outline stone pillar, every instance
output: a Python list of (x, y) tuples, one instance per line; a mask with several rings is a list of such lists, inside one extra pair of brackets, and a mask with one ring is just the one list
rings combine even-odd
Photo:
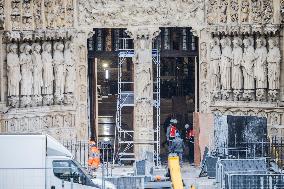
[(282, 57), (281, 61), (280, 70), (280, 101), (282, 101), (282, 105), (284, 105), (284, 78), (284, 57), (283, 59), (284, 53), (284, 30), (282, 27), (280, 34), (280, 41), (279, 45), (281, 53), (281, 57)]
[(133, 122), (134, 134), (134, 149), (135, 157), (137, 161), (148, 159), (149, 161), (153, 161), (154, 144), (153, 115), (153, 76), (152, 53), (152, 42), (155, 37), (159, 35), (160, 31), (159, 28), (153, 27), (145, 28), (147, 27), (135, 27), (127, 29), (127, 32), (134, 41), (134, 49), (135, 53), (133, 58), (134, 70), (134, 118)]

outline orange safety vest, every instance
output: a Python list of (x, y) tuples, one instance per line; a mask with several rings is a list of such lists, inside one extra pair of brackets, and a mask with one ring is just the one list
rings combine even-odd
[(170, 137), (176, 137), (176, 132), (177, 130), (176, 126), (172, 125), (171, 124), (170, 131)]
[(94, 146), (93, 145), (90, 149), (89, 154), (89, 158), (88, 163), (89, 167), (91, 167), (93, 169), (97, 169), (99, 167), (100, 163), (100, 152), (98, 148)]

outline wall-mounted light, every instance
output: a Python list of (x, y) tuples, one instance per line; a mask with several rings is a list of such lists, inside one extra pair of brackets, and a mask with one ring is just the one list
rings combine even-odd
[(103, 66), (103, 68), (108, 68), (109, 67), (108, 63), (104, 63)]
[(108, 80), (109, 78), (109, 70), (105, 70), (105, 79)]

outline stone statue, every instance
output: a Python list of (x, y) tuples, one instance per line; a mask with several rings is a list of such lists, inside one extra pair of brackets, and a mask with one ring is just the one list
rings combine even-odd
[(41, 46), (37, 43), (36, 43), (32, 45), (33, 52), (32, 53), (33, 72), (33, 99), (34, 97), (33, 101), (35, 105), (41, 105), (42, 100), (41, 91), (43, 84), (42, 74), (43, 69), (42, 60), (40, 52), (41, 50)]
[(136, 100), (145, 99), (149, 100), (150, 97), (150, 100), (152, 95), (153, 90), (152, 61), (152, 55), (150, 50), (145, 47), (150, 45), (143, 39), (139, 39), (141, 40), (138, 40), (136, 45), (139, 45), (139, 47), (135, 54), (133, 58), (133, 62), (135, 63), (135, 75), (137, 84), (135, 85), (138, 86), (135, 93), (136, 95)]
[(269, 47), (268, 56), (267, 54), (268, 72), (268, 82), (269, 94), (272, 101), (275, 101), (277, 96), (278, 91), (280, 88), (280, 65), (281, 57), (280, 50), (278, 46), (278, 42), (276, 38), (270, 38), (268, 41)]
[(242, 63), (242, 67), (244, 79), (244, 95), (243, 95), (246, 100), (252, 100), (253, 98), (252, 94), (254, 89), (255, 89), (254, 80), (254, 69), (255, 54), (253, 45), (253, 41), (251, 38), (247, 38), (243, 40), (244, 48), (243, 58)]
[(265, 99), (265, 90), (267, 87), (267, 55), (266, 42), (264, 38), (258, 38), (256, 41), (255, 57), (254, 72), (254, 76), (256, 80), (256, 99), (260, 101)]
[(242, 41), (239, 37), (235, 37), (233, 41), (233, 49), (232, 53), (233, 57), (232, 72), (232, 87), (234, 95), (234, 99), (237, 100), (240, 98), (240, 94), (243, 87), (243, 77), (241, 68), (241, 64), (243, 57), (243, 53), (241, 45), (242, 45)]
[(20, 52), (21, 52), (20, 56), (21, 74), (22, 75), (21, 82), (21, 97), (22, 95), (21, 102), (21, 107), (26, 107), (31, 105), (31, 99), (33, 82), (32, 71), (32, 58), (30, 53), (31, 49), (31, 46), (25, 43), (20, 46)]
[(53, 71), (53, 61), (51, 53), (52, 48), (51, 43), (47, 42), (46, 41), (43, 45), (42, 59), (43, 71), (43, 85), (42, 89), (43, 99), (43, 104), (46, 105), (51, 105), (53, 101), (53, 82), (54, 78)]
[(17, 52), (17, 45), (15, 44), (9, 44), (7, 48), (8, 53), (7, 56), (7, 66), (8, 86), (8, 97), (9, 105), (13, 107), (15, 107), (18, 105), (19, 99), (19, 94), (21, 75), (20, 69), (20, 65), (19, 58)]
[(224, 38), (219, 42), (221, 43), (222, 51), (221, 59), (220, 64), (221, 83), (222, 92), (223, 91), (227, 91), (231, 89), (231, 75), (232, 59), (232, 55), (231, 40), (228, 38)]
[(55, 103), (58, 104), (62, 104), (64, 99), (64, 95), (63, 97), (64, 92), (65, 74), (65, 65), (63, 52), (64, 46), (61, 42), (57, 42), (54, 46), (54, 64), (55, 82)]
[(72, 43), (71, 42), (67, 42), (65, 45), (64, 57), (66, 68), (65, 87), (65, 103), (69, 104), (72, 103), (72, 99), (74, 94), (76, 75), (76, 69), (75, 64), (76, 62), (74, 56), (74, 47)]
[(219, 44), (219, 39), (216, 37), (211, 41), (210, 46), (211, 50), (210, 55), (210, 71), (211, 83), (212, 91), (214, 98), (218, 98), (218, 93), (220, 89), (220, 66), (221, 52)]

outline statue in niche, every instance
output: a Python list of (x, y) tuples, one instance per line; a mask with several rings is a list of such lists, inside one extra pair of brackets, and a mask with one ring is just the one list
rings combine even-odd
[(268, 72), (268, 85), (270, 97), (273, 101), (275, 101), (277, 96), (277, 93), (280, 88), (280, 67), (281, 55), (280, 50), (278, 46), (278, 42), (276, 38), (270, 38), (268, 41), (269, 47), (268, 56), (267, 54)]
[(266, 41), (265, 39), (261, 37), (256, 40), (255, 58), (254, 71), (254, 76), (256, 80), (256, 97), (258, 101), (264, 100), (265, 96), (265, 90), (267, 87), (267, 56)]
[(144, 99), (148, 100), (152, 99), (152, 94), (153, 90), (152, 85), (153, 81), (152, 74), (152, 56), (151, 52), (147, 47), (149, 42), (144, 39), (140, 39), (137, 43), (136, 45), (139, 47), (136, 52), (133, 58), (133, 62), (135, 63), (135, 75), (137, 83), (136, 86), (138, 86), (136, 90), (136, 100), (139, 100)]
[(44, 105), (51, 105), (53, 101), (53, 82), (54, 78), (53, 71), (53, 61), (51, 53), (52, 47), (50, 42), (45, 42), (43, 45), (42, 59), (43, 71), (43, 88), (42, 86), (43, 101)]
[(231, 75), (232, 59), (232, 55), (231, 40), (228, 38), (224, 38), (219, 42), (221, 43), (222, 51), (221, 59), (220, 64), (221, 83), (222, 90), (230, 90), (231, 88)]
[(17, 48), (18, 48), (16, 44), (9, 44), (7, 48), (8, 53), (7, 56), (7, 65), (8, 85), (8, 97), (9, 105), (13, 107), (15, 107), (18, 105), (19, 99), (19, 93), (21, 76), (20, 67), (20, 61), (17, 52)]
[(219, 39), (216, 37), (211, 41), (210, 46), (211, 49), (210, 54), (210, 66), (211, 84), (212, 90), (214, 94), (214, 98), (218, 98), (218, 92), (220, 89), (220, 68), (221, 50), (219, 45)]
[(41, 105), (42, 100), (41, 91), (43, 84), (42, 72), (43, 68), (41, 54), (40, 55), (41, 48), (40, 44), (36, 43), (32, 45), (33, 52), (32, 53), (33, 72), (33, 100), (35, 105)]
[(250, 5), (248, 0), (243, 0), (241, 4), (241, 21), (244, 22), (248, 22), (249, 20), (250, 7), (248, 6)]
[(66, 68), (65, 87), (65, 103), (69, 104), (72, 103), (72, 100), (75, 87), (76, 73), (76, 69), (75, 65), (76, 61), (74, 57), (74, 47), (72, 43), (71, 42), (67, 42), (65, 45), (64, 57)]
[(255, 88), (254, 81), (254, 68), (255, 54), (253, 44), (253, 39), (251, 38), (245, 38), (243, 41), (244, 46), (244, 50), (242, 63), (242, 67), (244, 79), (244, 98), (247, 100), (252, 100), (253, 98), (252, 94), (251, 94)]
[(31, 46), (27, 44), (22, 44), (20, 47), (20, 52), (21, 52), (20, 56), (21, 74), (22, 75), (21, 82), (21, 97), (22, 95), (21, 102), (21, 107), (25, 107), (30, 106), (31, 102), (32, 88), (33, 84), (32, 69), (32, 58), (30, 53), (31, 49)]
[(65, 65), (63, 52), (64, 46), (61, 42), (56, 42), (54, 46), (54, 64), (55, 82), (55, 100), (56, 104), (62, 104), (64, 99), (64, 95), (63, 97), (64, 92), (65, 74)]
[(242, 41), (239, 37), (235, 37), (233, 41), (233, 49), (232, 53), (233, 57), (232, 72), (232, 88), (234, 91), (234, 99), (237, 100), (240, 98), (240, 94), (243, 87), (243, 77), (241, 68), (241, 64), (243, 57), (243, 53), (241, 45), (242, 45)]

